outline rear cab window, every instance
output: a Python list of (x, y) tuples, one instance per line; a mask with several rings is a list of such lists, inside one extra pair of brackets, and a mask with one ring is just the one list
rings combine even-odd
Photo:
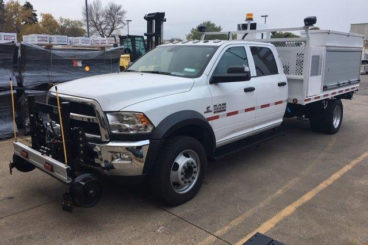
[(251, 46), (250, 48), (253, 58), (255, 66), (256, 74), (257, 77), (264, 76), (274, 75), (279, 74), (279, 73), (277, 65), (276, 60), (272, 51), (270, 48), (266, 47)]

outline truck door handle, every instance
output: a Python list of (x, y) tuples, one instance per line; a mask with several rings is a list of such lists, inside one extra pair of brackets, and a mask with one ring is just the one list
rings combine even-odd
[(247, 87), (249, 88), (245, 88), (244, 91), (246, 93), (255, 91), (255, 87)]
[(288, 84), (285, 82), (279, 82), (278, 85), (280, 87), (286, 86)]

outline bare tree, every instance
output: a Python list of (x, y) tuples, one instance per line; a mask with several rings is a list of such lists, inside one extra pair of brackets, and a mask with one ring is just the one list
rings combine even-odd
[[(95, 0), (94, 2), (88, 5), (88, 11), (89, 23), (91, 31), (91, 34), (97, 34), (103, 37), (109, 37), (116, 31), (122, 28), (126, 25), (125, 18), (126, 12), (121, 5), (110, 2), (105, 8), (100, 0)], [(84, 21), (86, 24), (86, 12), (85, 7), (83, 13), (84, 17)]]

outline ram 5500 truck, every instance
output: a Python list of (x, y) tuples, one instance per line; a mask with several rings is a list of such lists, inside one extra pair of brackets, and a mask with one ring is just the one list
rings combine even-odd
[(204, 179), (208, 157), (215, 156), (232, 143), (278, 127), (282, 124), (284, 117), (308, 117), (313, 130), (333, 135), (340, 129), (343, 118), (343, 105), (340, 99), (351, 99), (359, 85), (359, 70), (363, 39), (356, 35), (323, 31), (309, 31), (305, 26), (306, 35), (295, 39), (263, 40), (256, 42), (241, 40), (207, 40), (172, 43), (159, 46), (136, 61), (125, 73), (96, 76), (65, 83), (51, 89), (46, 104), (38, 103), (29, 97), (32, 146), (15, 141), (14, 146), (15, 153), (12, 166), (23, 172), (27, 172), (37, 168), (71, 186), (68, 200), (80, 206), (89, 207), (95, 205), (101, 193), (101, 186), (96, 173), (117, 176), (147, 176), (154, 193), (169, 205), (179, 205), (193, 198), (199, 190)]

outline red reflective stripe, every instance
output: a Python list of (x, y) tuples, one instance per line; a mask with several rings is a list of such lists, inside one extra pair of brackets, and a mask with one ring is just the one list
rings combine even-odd
[(340, 90), (340, 91), (337, 92), (340, 93), (344, 92), (344, 90)]
[(338, 93), (334, 92), (333, 91), (332, 95), (336, 95)]
[(305, 98), (305, 102), (310, 102), (311, 100), (311, 98), (307, 98), (306, 100)]
[(270, 107), (270, 104), (263, 104), (265, 105), (261, 105), (261, 109), (262, 109)]
[(255, 111), (255, 107), (250, 107), (252, 108), (247, 108), (246, 107), (245, 112), (248, 112)]
[(345, 89), (345, 91), (350, 91), (350, 89)]
[(239, 114), (239, 111), (235, 111), (227, 113), (227, 115), (228, 117), (233, 116)]
[(320, 99), (321, 97), (320, 96), (316, 96), (316, 97), (313, 98), (315, 99)]
[(220, 118), (219, 115), (215, 115), (217, 116), (208, 117), (207, 120), (207, 121), (211, 121), (216, 120)]
[(278, 105), (279, 105), (283, 103), (283, 101), (278, 101), (273, 104)]
[(328, 97), (329, 95), (330, 94), (325, 94), (324, 97)]

